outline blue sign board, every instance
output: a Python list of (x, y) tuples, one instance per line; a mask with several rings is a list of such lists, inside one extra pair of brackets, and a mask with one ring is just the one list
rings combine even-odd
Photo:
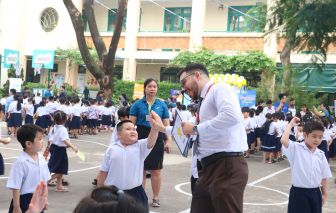
[(257, 92), (254, 90), (246, 90), (242, 89), (238, 94), (240, 106), (241, 108), (244, 107), (251, 107), (255, 106), (256, 102), (256, 96)]
[(35, 50), (34, 49), (33, 54), (32, 68), (34, 68), (34, 63), (40, 63), (44, 64), (43, 69), (53, 69), (54, 67), (54, 58), (55, 52), (51, 50)]
[(11, 68), (11, 65), (14, 64), (19, 64), (19, 58), (20, 52), (18, 51), (8, 49), (4, 49), (4, 68)]

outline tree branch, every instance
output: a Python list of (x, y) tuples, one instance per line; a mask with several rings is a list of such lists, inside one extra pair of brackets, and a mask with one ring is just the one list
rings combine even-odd
[[(108, 56), (106, 61), (104, 61), (104, 67), (106, 71), (106, 75), (112, 75), (113, 73), (113, 69), (115, 58), (117, 47), (119, 42), (120, 36), (122, 30), (123, 22), (125, 14), (125, 10), (127, 6), (128, 0), (120, 0), (116, 16), (116, 23), (113, 35), (112, 40), (109, 47)], [(109, 80), (112, 81), (112, 79)]]
[(84, 26), (81, 13), (76, 7), (73, 3), (72, 0), (63, 0), (64, 4), (66, 7), (69, 13), (73, 26), (75, 30), (77, 41), (82, 57), (83, 60), (88, 69), (95, 78), (97, 79), (101, 78), (101, 72), (96, 72), (98, 71), (96, 63), (93, 58), (89, 51), (88, 47), (87, 47), (85, 38), (84, 33)]
[(89, 27), (91, 35), (92, 40), (97, 51), (98, 55), (100, 61), (104, 61), (105, 57), (106, 59), (107, 53), (106, 46), (99, 32), (96, 21), (93, 6), (93, 0), (84, 0), (83, 6), (84, 6), (85, 11)]

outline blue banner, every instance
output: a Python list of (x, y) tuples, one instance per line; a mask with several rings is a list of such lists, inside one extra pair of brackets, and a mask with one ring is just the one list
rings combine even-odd
[(19, 58), (20, 52), (18, 51), (8, 49), (4, 49), (4, 68), (11, 68), (11, 65), (14, 64), (19, 64)]
[(240, 93), (237, 93), (239, 98), (240, 107), (251, 107), (255, 106), (256, 102), (256, 98), (257, 92), (254, 90), (246, 90), (242, 89), (241, 91), (240, 89)]
[(33, 54), (32, 68), (34, 68), (34, 63), (40, 63), (44, 64), (43, 69), (53, 69), (54, 67), (54, 56), (55, 52), (51, 50), (35, 50), (34, 49)]

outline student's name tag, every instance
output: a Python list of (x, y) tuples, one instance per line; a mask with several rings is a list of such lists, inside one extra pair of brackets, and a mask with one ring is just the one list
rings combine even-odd
[(146, 115), (146, 121), (148, 121), (149, 123), (150, 119), (150, 115)]

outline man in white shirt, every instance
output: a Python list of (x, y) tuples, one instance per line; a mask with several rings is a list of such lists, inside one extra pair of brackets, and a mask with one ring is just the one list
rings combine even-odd
[[(228, 212), (243, 212), (243, 195), (248, 179), (248, 167), (242, 153), (248, 149), (247, 141), (244, 124), (244, 119), (241, 112), (237, 94), (235, 90), (227, 84), (223, 83), (219, 83), (215, 85), (209, 80), (209, 73), (204, 65), (200, 63), (192, 63), (181, 70), (178, 76), (183, 90), (188, 96), (194, 100), (200, 99), (197, 120), (200, 124), (196, 125), (186, 122), (182, 122), (183, 133), (186, 135), (196, 135), (198, 136), (194, 143), (194, 150), (198, 160), (197, 165), (199, 173), (199, 178), (196, 183), (192, 201), (192, 209), (193, 213)], [(166, 128), (158, 128), (159, 131), (169, 133), (170, 126)]]

